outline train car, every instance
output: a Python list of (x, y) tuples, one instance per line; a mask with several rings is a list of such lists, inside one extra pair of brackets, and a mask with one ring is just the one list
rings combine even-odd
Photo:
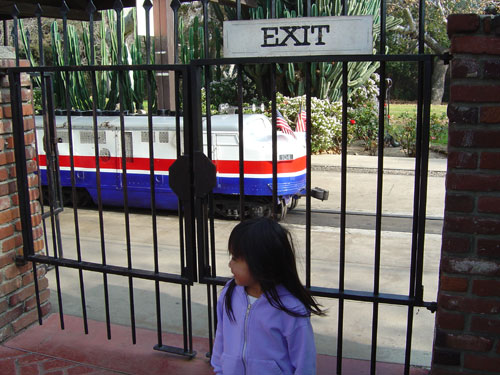
[[(243, 115), (245, 216), (259, 216), (268, 214), (272, 205), (272, 124), (266, 116), (259, 114)], [(211, 119), (212, 159), (217, 171), (217, 186), (213, 189), (216, 214), (227, 217), (239, 217), (239, 140), (237, 115), (213, 115)], [(149, 135), (146, 116), (125, 116), (126, 178), (129, 207), (151, 207), (150, 184)], [(98, 135), (101, 197), (104, 205), (124, 206), (124, 181), (122, 169), (120, 117), (99, 116), (98, 121)], [(297, 201), (304, 192), (306, 183), (306, 149), (303, 137), (277, 132), (278, 207), (281, 215), (296, 205)], [(178, 199), (169, 186), (169, 168), (175, 160), (177, 153), (175, 117), (155, 116), (153, 120), (154, 164), (156, 208), (170, 210), (177, 209)], [(72, 137), (75, 186), (81, 202), (88, 196), (96, 204), (98, 197), (93, 120), (91, 116), (72, 117)], [(69, 134), (66, 116), (56, 116), (56, 127), (58, 143), (59, 178), (63, 197), (69, 201), (71, 196), (71, 175)], [(47, 186), (47, 161), (43, 144), (43, 126), (42, 117), (35, 117), (42, 186)], [(203, 122), (204, 151), (207, 152), (206, 118)]]

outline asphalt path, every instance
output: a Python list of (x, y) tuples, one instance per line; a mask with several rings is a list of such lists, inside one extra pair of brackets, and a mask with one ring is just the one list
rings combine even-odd
[[(386, 214), (388, 215), (382, 215), (381, 224), (381, 231), (403, 232), (412, 233), (414, 225), (414, 219), (408, 215)], [(357, 212), (355, 213), (346, 213), (346, 228), (351, 228), (372, 230), (376, 229), (376, 213), (367, 213)], [(337, 211), (319, 211), (311, 210), (311, 225), (317, 226), (332, 227), (339, 228), (341, 225), (341, 214)], [(306, 211), (302, 209), (289, 210), (286, 217), (283, 221), (288, 224), (306, 225)], [(443, 222), (442, 218), (434, 217), (428, 217), (425, 223), (425, 232), (433, 234), (441, 234), (442, 230)]]

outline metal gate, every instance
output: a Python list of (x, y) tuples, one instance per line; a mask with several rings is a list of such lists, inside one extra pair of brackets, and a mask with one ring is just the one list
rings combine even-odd
[[(407, 308), (405, 348), (405, 375), (410, 371), (413, 325), (416, 307), (424, 307), (434, 311), (436, 303), (423, 300), (423, 272), (429, 142), (431, 82), (433, 61), (439, 57), (424, 53), (424, 22), (420, 24), (419, 55), (386, 55), (385, 27), (386, 17), (385, 1), (380, 6), (381, 31), (377, 54), (367, 56), (357, 55), (274, 58), (208, 59), (208, 1), (202, 1), (205, 36), (205, 59), (194, 60), (189, 64), (161, 65), (148, 64), (136, 65), (125, 64), (121, 55), (115, 65), (95, 65), (93, 59), (88, 65), (51, 67), (43, 63), (43, 48), (40, 43), (40, 67), (6, 69), (11, 85), (19, 194), (24, 246), (24, 261), (33, 262), (33, 268), (43, 264), (55, 266), (61, 327), (64, 326), (62, 295), (59, 274), (63, 269), (76, 269), (80, 291), (84, 330), (88, 332), (85, 281), (87, 273), (101, 274), (108, 336), (111, 337), (111, 320), (108, 285), (108, 277), (121, 276), (127, 280), (132, 340), (135, 344), (136, 280), (148, 280), (154, 283), (158, 343), (154, 348), (193, 357), (194, 353), (192, 341), (191, 289), (195, 282), (206, 285), (207, 323), (210, 348), (216, 327), (215, 308), (219, 287), (228, 280), (227, 273), (220, 272), (220, 262), (224, 262), (217, 242), (214, 195), (211, 191), (215, 174), (211, 164), (213, 145), (211, 115), (207, 114), (203, 131), (201, 101), (203, 87), (206, 94), (206, 108), (210, 108), (211, 66), (236, 65), (238, 81), (238, 168), (239, 194), (236, 212), (241, 220), (248, 209), (248, 202), (245, 193), (245, 167), (243, 115), (244, 66), (267, 65), (271, 72), (272, 158), (271, 215), (278, 219), (283, 208), (278, 191), (276, 69), (279, 64), (300, 63), (305, 64), (306, 164), (304, 263), (304, 283), (314, 296), (338, 302), (336, 357), (343, 358), (345, 304), (351, 301), (360, 301), (371, 305), (371, 374), (376, 373), (378, 329), (381, 305), (399, 305)], [(371, 290), (353, 290), (345, 287), (347, 211), (348, 77), (348, 63), (379, 61), (379, 93), (386, 93), (386, 64), (393, 61), (414, 62), (418, 67), (417, 143), (415, 163), (411, 245), (408, 294), (390, 294), (380, 291), (380, 270), (382, 247), (384, 153), (385, 95), (379, 95), (378, 150), (378, 165), (377, 169), (373, 285)], [(95, 164), (96, 216), (100, 260), (88, 261), (85, 256), (88, 249), (81, 243), (79, 193), (76, 183), (78, 163), (73, 147), (75, 141), (74, 122), (68, 100), (65, 117), (68, 140), (62, 141), (56, 130), (56, 119), (53, 103), (53, 77), (57, 74), (64, 75), (68, 81), (72, 72), (83, 72), (89, 81), (93, 98), (97, 96), (96, 73), (111, 70), (119, 76), (119, 148), (116, 157), (122, 188), (126, 264), (118, 265), (110, 261), (105, 224), (106, 211), (102, 204), (103, 164), (109, 155), (101, 152), (99, 114), (94, 100), (92, 111), (92, 160)], [(333, 246), (338, 255), (338, 287), (331, 287), (313, 281), (314, 269), (311, 262), (315, 249), (311, 242), (313, 229), (311, 146), (311, 64), (321, 62), (342, 64), (342, 136), (339, 243)], [(127, 125), (123, 108), (124, 76), (132, 71), (146, 71), (148, 76), (148, 102), (146, 138), (148, 146), (148, 160), (153, 267), (148, 269), (135, 266), (132, 260), (135, 247), (131, 238), (130, 207), (128, 197), (132, 188), (128, 180), (134, 175), (129, 170), (131, 151), (127, 149)], [(178, 210), (178, 261), (176, 273), (160, 271), (159, 231), (168, 230), (158, 224), (155, 135), (152, 105), (154, 93), (151, 85), (153, 73), (166, 72), (175, 75), (175, 126), (177, 159), (170, 168), (170, 184), (179, 197)], [(48, 194), (42, 197), (46, 255), (34, 254), (27, 173), (25, 160), (21, 96), (21, 73), (37, 76), (41, 83), (44, 135), (43, 144), (47, 168)], [(180, 348), (165, 346), (162, 341), (162, 303), (160, 285), (179, 285), (181, 296), (181, 310), (184, 345)], [(72, 210), (75, 236), (75, 258), (67, 256), (61, 236), (61, 213)], [(74, 208), (62, 207), (66, 199), (61, 188), (60, 178), (69, 178), (71, 182), (70, 199)], [(59, 151), (62, 143), (66, 143), (69, 157), (63, 169)], [(66, 15), (63, 10), (65, 58), (68, 62)], [(95, 8), (88, 6), (89, 26), (93, 31)], [(14, 44), (18, 50), (17, 29), (17, 16), (14, 12)], [(145, 1), (146, 23), (149, 24), (151, 2)], [(174, 16), (177, 21), (180, 2), (173, 1)], [(37, 14), (40, 36), (42, 12), (41, 7)], [(237, 17), (241, 20), (241, 2), (237, 1)], [(342, 360), (337, 360), (337, 373), (342, 373)], [(310, 14), (311, 4), (309, 0), (305, 6), (305, 14)], [(124, 9), (117, 4), (115, 11), (118, 17)], [(149, 34), (147, 39), (147, 56), (151, 50)], [(420, 20), (424, 19), (424, 7), (420, 6)], [(65, 93), (68, 98), (70, 89), (67, 84)], [(92, 31), (89, 45), (94, 46)], [(123, 50), (119, 40), (118, 51)]]

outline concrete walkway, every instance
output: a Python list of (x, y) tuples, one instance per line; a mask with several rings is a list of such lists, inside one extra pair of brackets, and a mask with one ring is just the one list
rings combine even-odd
[[(193, 349), (198, 353), (193, 360), (153, 350), (157, 338), (154, 330), (137, 329), (137, 345), (132, 345), (130, 338), (130, 328), (112, 324), (112, 340), (107, 340), (105, 323), (89, 320), (89, 335), (84, 335), (82, 328), (82, 320), (76, 317), (64, 316), (65, 329), (61, 330), (59, 316), (53, 313), (41, 326), (34, 326), (16, 337), (0, 345), (0, 374), (5, 375), (111, 375), (115, 374), (130, 375), (209, 375), (213, 373), (205, 354), (208, 349), (208, 339), (194, 338)], [(366, 375), (370, 373), (370, 362), (361, 360), (343, 359), (341, 372), (345, 375)], [(317, 375), (336, 374), (336, 358), (331, 356), (317, 355)], [(403, 365), (385, 363), (377, 363), (377, 373), (385, 375), (403, 375)], [(172, 334), (164, 334), (163, 343), (167, 345), (182, 346), (182, 336)], [(429, 370), (412, 367), (410, 375), (429, 375)]]

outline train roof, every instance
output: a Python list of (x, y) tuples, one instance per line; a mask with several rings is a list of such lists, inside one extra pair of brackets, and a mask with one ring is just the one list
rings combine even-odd
[[(238, 131), (238, 114), (232, 114), (228, 115), (210, 115), (212, 131), (229, 132)], [(148, 126), (148, 116), (124, 116), (125, 126), (125, 130), (147, 130)], [(176, 118), (173, 116), (153, 116), (153, 126), (155, 129), (175, 130)], [(98, 116), (97, 119), (99, 129), (120, 129), (120, 116)], [(88, 129), (93, 127), (93, 116), (71, 116), (71, 124), (73, 129)], [(244, 127), (256, 121), (262, 124), (270, 124), (269, 118), (262, 114), (243, 114), (243, 121)], [(67, 116), (55, 116), (57, 129), (63, 129), (68, 127)], [(35, 116), (35, 123), (38, 128), (43, 127), (43, 120), (42, 116)], [(203, 117), (203, 129), (206, 130), (206, 117)], [(181, 128), (182, 126), (182, 117), (181, 119)]]

